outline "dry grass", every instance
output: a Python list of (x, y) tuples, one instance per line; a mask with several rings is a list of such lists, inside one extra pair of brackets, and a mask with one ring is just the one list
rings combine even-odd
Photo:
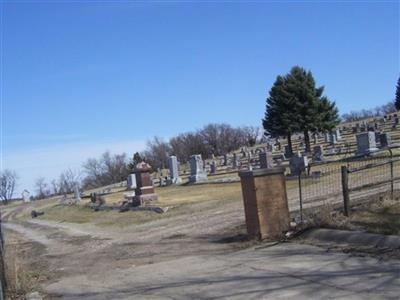
[[(117, 226), (122, 227), (134, 224), (144, 223), (162, 218), (168, 218), (176, 215), (193, 211), (199, 211), (213, 207), (217, 207), (225, 202), (236, 201), (242, 201), (242, 196), (240, 183), (215, 184), (189, 185), (171, 186), (160, 188), (156, 188), (156, 193), (160, 196), (157, 205), (171, 208), (166, 214), (159, 214), (149, 211), (130, 211), (121, 213), (117, 210), (108, 210), (95, 212), (89, 206), (89, 200), (86, 199), (75, 205), (62, 205), (57, 201), (49, 199), (39, 201), (35, 203), (35, 209), (40, 210), (46, 213), (39, 218), (53, 221), (73, 223), (90, 223), (100, 226)], [(106, 202), (109, 206), (115, 204), (123, 198), (123, 192), (117, 192), (105, 196)], [(25, 211), (25, 217), (29, 217), (30, 211)]]
[(349, 221), (351, 227), (362, 228), (369, 232), (392, 235), (400, 235), (400, 201), (396, 200), (383, 199), (380, 201), (375, 201), (368, 205), (361, 207), (354, 212), (352, 214)]
[(5, 249), (5, 254), (7, 285), (7, 299), (25, 299), (25, 295), (34, 290), (39, 292), (40, 283), (48, 279), (48, 277), (44, 272), (43, 266), (28, 263), (28, 261), (32, 261), (32, 257), (39, 256), (44, 252), (44, 248), (37, 244), (20, 240), (16, 234), (12, 232), (7, 232), (7, 241)]

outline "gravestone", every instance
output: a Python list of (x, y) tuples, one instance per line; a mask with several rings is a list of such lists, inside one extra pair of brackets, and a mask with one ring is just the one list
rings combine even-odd
[(291, 151), (290, 153), (289, 146), (287, 145), (285, 146), (284, 147), (284, 154), (285, 158), (289, 158), (292, 157), (293, 153)]
[(223, 157), (223, 166), (227, 166), (228, 162), (228, 158), (227, 154), (224, 154)]
[(232, 168), (234, 169), (238, 168), (238, 163), (237, 154), (235, 153), (233, 154), (232, 163)]
[(399, 123), (399, 119), (396, 114), (394, 118), (393, 129), (397, 128), (397, 126)]
[(259, 153), (260, 168), (264, 168), (269, 169), (273, 167), (273, 159), (272, 152), (262, 152), (264, 153)]
[(21, 195), (22, 195), (22, 198), (25, 203), (30, 202), (30, 192), (28, 190), (24, 189), (24, 190)]
[(216, 162), (217, 161), (212, 161), (210, 165), (210, 172), (211, 174), (215, 174), (216, 172), (217, 167)]
[(79, 186), (76, 184), (75, 183), (74, 190), (74, 196), (77, 201), (80, 201), (81, 199), (80, 195)]
[(355, 134), (358, 132), (358, 127), (354, 126), (352, 128), (352, 133)]
[(207, 181), (207, 175), (205, 171), (204, 170), (204, 164), (201, 155), (192, 155), (190, 158), (190, 164), (191, 174), (189, 178), (189, 182), (194, 183)]
[(381, 133), (380, 136), (380, 146), (382, 147), (386, 147), (390, 146), (391, 142), (391, 136), (387, 133)]
[(292, 157), (289, 162), (290, 172), (292, 176), (296, 176), (300, 175), (300, 173), (305, 171), (308, 166), (308, 160), (307, 156), (302, 156), (300, 155), (302, 154), (298, 153)]
[(326, 143), (330, 142), (330, 136), (329, 132), (325, 132), (324, 134), (324, 138), (325, 142)]
[(365, 155), (377, 150), (375, 137), (375, 133), (373, 132), (363, 132), (365, 133), (361, 133), (356, 136), (357, 140), (357, 155)]
[(336, 135), (336, 140), (339, 141), (342, 139), (341, 134), (339, 129), (335, 129), (334, 132), (335, 137)]
[(317, 144), (318, 140), (318, 136), (315, 132), (312, 137), (313, 139), (313, 144)]
[(321, 145), (316, 145), (318, 146), (314, 146), (313, 151), (313, 161), (316, 162), (321, 162), (325, 161), (324, 156), (323, 150), (323, 146)]
[(137, 164), (133, 172), (135, 175), (136, 184), (135, 195), (133, 203), (134, 206), (145, 206), (153, 202), (158, 200), (158, 196), (155, 192), (152, 179), (150, 174), (151, 172), (151, 166), (144, 162), (140, 162), (142, 163)]
[(331, 145), (333, 145), (337, 144), (337, 138), (335, 133), (333, 132), (332, 131), (329, 135), (329, 139), (330, 137), (329, 141)]
[(177, 184), (181, 183), (182, 180), (181, 179), (179, 176), (178, 165), (177, 157), (175, 156), (170, 156), (168, 159), (168, 163), (170, 174), (171, 181), (173, 184)]
[(127, 178), (127, 189), (130, 190), (135, 190), (137, 186), (136, 183), (136, 175), (134, 174), (129, 174)]

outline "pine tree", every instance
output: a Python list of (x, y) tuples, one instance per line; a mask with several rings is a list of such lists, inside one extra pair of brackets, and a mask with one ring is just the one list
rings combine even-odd
[(397, 82), (396, 90), (395, 99), (395, 106), (397, 110), (400, 110), (400, 76)]
[(273, 86), (269, 92), (269, 96), (266, 102), (266, 108), (265, 117), (263, 120), (263, 125), (266, 135), (270, 135), (274, 137), (282, 136), (286, 136), (288, 141), (289, 153), (292, 153), (292, 147), (291, 136), (296, 130), (298, 126), (293, 117), (291, 108), (294, 104), (294, 100), (286, 91), (286, 81), (284, 77), (278, 76)]
[(329, 101), (327, 97), (323, 95), (324, 87), (316, 87), (315, 81), (311, 72), (307, 71), (300, 67), (296, 66), (291, 69), (290, 73), (285, 76), (279, 76), (271, 89), (266, 108), (265, 118), (263, 121), (264, 128), (267, 134), (274, 136), (279, 135), (286, 135), (288, 138), (289, 149), (291, 150), (291, 135), (295, 132), (303, 132), (307, 152), (310, 152), (310, 140), (309, 133), (324, 130), (332, 130), (339, 122), (338, 111), (334, 102)]

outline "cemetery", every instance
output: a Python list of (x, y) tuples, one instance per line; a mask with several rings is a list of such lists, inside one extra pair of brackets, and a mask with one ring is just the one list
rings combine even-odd
[[(0, 194), (0, 300), (87, 299), (235, 299), (400, 299), (400, 77), (397, 82), (395, 98), (388, 97), (389, 83), (399, 72), (393, 69), (394, 44), (382, 43), (392, 32), (392, 20), (397, 3), (362, 3), (364, 10), (355, 10), (357, 3), (279, 3), (235, 1), (184, 1), (170, 2), (102, 1), (93, 4), (83, 0), (42, 3), (23, 1), (1, 4), (1, 15), (7, 29), (4, 46), (7, 54), (4, 95), (8, 102), (3, 108), (8, 132), (1, 135), (8, 147), (1, 147)], [(307, 66), (293, 65), (286, 74), (270, 75), (295, 62), (309, 64), (329, 88), (329, 95)]]
[[(62, 271), (77, 284), (81, 279), (72, 276), (78, 270), (89, 269), (95, 272), (94, 258), (102, 260), (100, 265), (123, 270), (125, 264), (142, 265), (158, 263), (168, 259), (196, 255), (206, 252), (210, 255), (254, 247), (266, 240), (290, 239), (305, 228), (317, 226), (358, 230), (395, 235), (400, 234), (400, 224), (397, 219), (400, 194), (400, 130), (393, 124), (376, 119), (362, 121), (377, 124), (364, 131), (352, 128), (363, 128), (363, 123), (343, 123), (327, 135), (319, 133), (313, 134), (311, 152), (306, 152), (302, 134), (293, 138), (293, 153), (289, 153), (285, 138), (270, 140), (263, 144), (257, 144), (252, 147), (242, 147), (230, 153), (205, 159), (200, 154), (193, 154), (187, 164), (180, 164), (176, 156), (169, 156), (167, 169), (154, 170), (148, 163), (142, 162), (136, 165), (125, 181), (89, 190), (82, 190), (75, 186), (71, 194), (53, 197), (38, 201), (28, 201), (29, 192), (24, 190), (24, 205), (11, 204), (3, 211), (3, 220), (14, 220), (6, 226), (19, 234), (32, 235), (33, 239), (45, 244), (50, 253), (56, 253), (61, 248), (75, 253), (57, 263), (65, 269), (66, 260), (75, 259), (76, 264)], [(61, 275), (60, 283), (48, 286), (43, 293), (57, 295), (63, 283)], [(43, 271), (32, 281), (38, 283), (48, 275)], [(14, 249), (29, 265), (30, 258), (22, 253), (20, 249)], [(30, 224), (34, 229), (26, 229), (21, 224)], [(36, 250), (37, 244), (33, 243), (30, 247)], [(56, 241), (49, 238), (56, 235)], [(112, 242), (104, 244), (103, 240)]]

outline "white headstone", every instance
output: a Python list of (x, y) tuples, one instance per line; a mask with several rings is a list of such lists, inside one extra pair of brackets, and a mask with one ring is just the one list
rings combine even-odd
[(181, 178), (179, 176), (178, 168), (178, 164), (177, 157), (175, 156), (170, 156), (168, 160), (170, 175), (172, 183), (176, 184), (181, 182)]
[(21, 195), (22, 195), (22, 198), (24, 202), (30, 202), (30, 192), (25, 189), (24, 190)]
[(202, 182), (207, 181), (207, 175), (205, 171), (204, 170), (204, 164), (201, 155), (192, 155), (190, 158), (190, 164), (191, 174), (189, 178), (189, 182), (194, 182), (192, 183), (198, 182)]
[(130, 190), (135, 190), (137, 187), (136, 181), (136, 177), (135, 174), (129, 174), (127, 178), (127, 189)]

